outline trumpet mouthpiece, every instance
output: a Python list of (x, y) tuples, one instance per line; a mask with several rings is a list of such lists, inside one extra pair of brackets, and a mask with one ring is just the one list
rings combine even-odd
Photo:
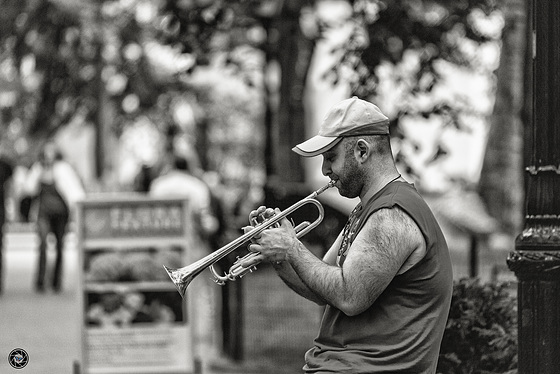
[(336, 181), (332, 180), (329, 183), (318, 190), (314, 192), (315, 196), (316, 196), (322, 193), (328, 189), (334, 187), (336, 183)]

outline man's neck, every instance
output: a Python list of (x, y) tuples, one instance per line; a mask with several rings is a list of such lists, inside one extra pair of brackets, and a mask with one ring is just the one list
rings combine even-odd
[(366, 203), (370, 199), (378, 192), (386, 186), (391, 183), (397, 180), (401, 180), (401, 176), (396, 170), (392, 173), (387, 174), (380, 178), (376, 179), (368, 188), (364, 189), (360, 196), (360, 200), (362, 204)]

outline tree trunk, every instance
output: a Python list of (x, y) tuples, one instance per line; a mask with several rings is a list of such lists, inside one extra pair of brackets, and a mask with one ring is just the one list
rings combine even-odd
[(497, 71), (497, 85), (496, 100), (491, 122), (479, 186), (481, 195), (488, 208), (489, 213), (499, 221), (506, 233), (514, 234), (519, 232), (522, 226), (523, 184), (522, 162), (523, 158), (523, 125), (521, 115), (524, 92), (523, 84), (524, 74), (523, 62), (525, 49), (526, 12), (524, 0), (502, 0), (502, 8), (504, 13), (505, 23), (503, 31), (502, 47), (499, 67)]
[(305, 38), (299, 26), (299, 18), (304, 2), (291, 0), (283, 3), (279, 13), (269, 24), (268, 64), (272, 62), (278, 64), (280, 75), (279, 92), (270, 92), (267, 119), (268, 134), (267, 147), (267, 173), (269, 177), (275, 177), (282, 181), (290, 183), (299, 183), (304, 182), (304, 172), (301, 157), (291, 151), (292, 147), (304, 140), (305, 130), (305, 120), (303, 104), (304, 85), (312, 54), (313, 42)]

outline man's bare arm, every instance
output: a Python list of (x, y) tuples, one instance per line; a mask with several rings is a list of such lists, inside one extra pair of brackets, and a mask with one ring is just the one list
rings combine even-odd
[(356, 315), (366, 310), (377, 299), (412, 253), (426, 245), (424, 239), (419, 229), (415, 223), (405, 212), (398, 208), (380, 210), (371, 215), (352, 244), (347, 257), (342, 267), (329, 265), (318, 259), (302, 245), (295, 245), (293, 249), (288, 252), (288, 259), (294, 270), (306, 286), (329, 304), (339, 309), (348, 315)]
[[(309, 288), (301, 279), (294, 270), (288, 261), (274, 262), (273, 265), (279, 276), (287, 286), (300, 295), (305, 298), (320, 305), (325, 305), (326, 301)], [(342, 235), (340, 234), (323, 258), (323, 262), (327, 264), (334, 265), (339, 246), (342, 240)]]

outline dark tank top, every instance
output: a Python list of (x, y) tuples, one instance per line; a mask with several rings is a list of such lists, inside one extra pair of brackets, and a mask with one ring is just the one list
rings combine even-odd
[(433, 214), (413, 185), (403, 182), (393, 182), (386, 186), (367, 201), (345, 230), (343, 240), (348, 248), (341, 248), (338, 263), (342, 265), (352, 242), (371, 214), (380, 209), (398, 207), (407, 213), (417, 224), (426, 242), (426, 254), (422, 260), (404, 273), (396, 276), (369, 309), (358, 315), (350, 317), (330, 305), (326, 306), (315, 346), (306, 353), (306, 373), (435, 373), (442, 338), (448, 315), (452, 292), (452, 268), (445, 238)]
[(53, 183), (49, 183), (41, 182), (39, 197), (39, 215), (48, 216), (63, 216), (68, 215), (68, 207), (64, 200), (58, 191)]

